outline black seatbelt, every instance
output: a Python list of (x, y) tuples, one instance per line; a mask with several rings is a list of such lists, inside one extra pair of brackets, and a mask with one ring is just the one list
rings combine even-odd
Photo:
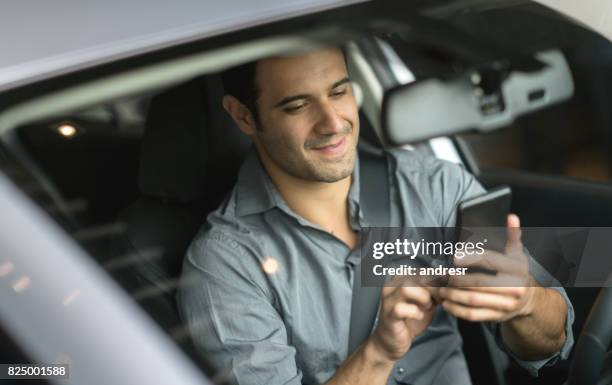
[[(381, 227), (390, 226), (390, 205), (388, 171), (387, 159), (385, 154), (379, 155), (361, 153), (359, 158), (360, 196), (360, 207), (363, 213), (365, 221), (372, 226)], [(355, 268), (353, 287), (349, 335), (348, 355), (349, 355), (364, 341), (368, 338), (372, 329), (379, 306), (381, 287), (361, 287), (361, 262)]]

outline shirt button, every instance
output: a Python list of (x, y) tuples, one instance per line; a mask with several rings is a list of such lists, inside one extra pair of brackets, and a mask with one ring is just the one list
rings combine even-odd
[(399, 367), (396, 369), (397, 373), (402, 374), (403, 374), (405, 370), (404, 369), (403, 367)]

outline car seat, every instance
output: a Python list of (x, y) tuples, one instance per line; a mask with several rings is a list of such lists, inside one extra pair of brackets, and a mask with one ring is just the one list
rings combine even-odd
[(222, 86), (218, 77), (206, 76), (176, 86), (153, 97), (147, 114), (141, 147), (138, 180), (139, 198), (119, 214), (118, 220), (125, 230), (110, 243), (115, 263), (108, 264), (110, 272), (163, 329), (174, 337), (181, 344), (189, 344), (189, 336), (179, 318), (175, 299), (175, 295), (184, 255), (192, 239), (210, 211), (217, 207), (233, 185), (242, 159), (250, 146), (250, 141), (233, 125), (221, 107)]

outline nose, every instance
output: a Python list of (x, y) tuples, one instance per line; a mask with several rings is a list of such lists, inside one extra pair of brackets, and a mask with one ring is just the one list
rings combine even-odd
[(317, 123), (315, 128), (317, 132), (322, 135), (331, 135), (341, 133), (347, 124), (345, 121), (337, 111), (334, 105), (328, 100), (320, 102), (319, 111), (319, 115)]

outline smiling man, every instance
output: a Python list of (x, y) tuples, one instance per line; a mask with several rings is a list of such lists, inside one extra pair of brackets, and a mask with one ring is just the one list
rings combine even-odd
[[(530, 285), (518, 288), (454, 287), (441, 290), (419, 287), (384, 287), (378, 321), (371, 335), (351, 355), (347, 354), (353, 278), (356, 264), (360, 263), (358, 236), (361, 228), (369, 225), (360, 208), (357, 145), (359, 134), (359, 117), (342, 50), (329, 47), (294, 56), (268, 58), (227, 71), (223, 76), (226, 93), (222, 105), (242, 131), (251, 137), (256, 147), (243, 164), (236, 186), (218, 210), (211, 214), (187, 253), (178, 304), (198, 348), (213, 367), (237, 384), (470, 384), (470, 380), (462, 350), (455, 317), (486, 322), (501, 347), (514, 357), (518, 363), (534, 374), (543, 366), (568, 355), (572, 342), (573, 310), (563, 290)], [(465, 199), (483, 192), (481, 185), (460, 166), (403, 150), (389, 150), (392, 224), (396, 226), (453, 226), (456, 204)], [(511, 231), (505, 257), (518, 261), (525, 260), (516, 216), (509, 217)], [(505, 262), (499, 266), (528, 284), (533, 277)]]

